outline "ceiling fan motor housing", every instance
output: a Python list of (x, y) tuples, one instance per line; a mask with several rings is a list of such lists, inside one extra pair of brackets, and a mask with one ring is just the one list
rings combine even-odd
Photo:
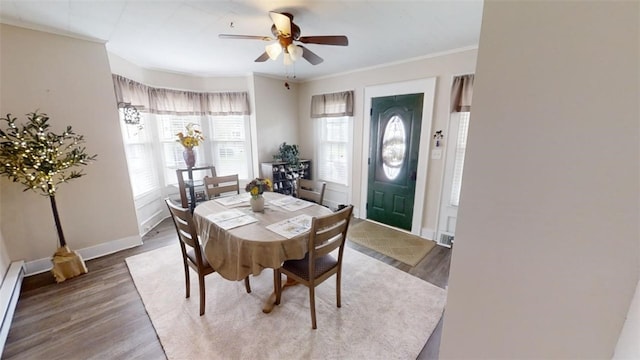
[(298, 40), (300, 36), (300, 29), (293, 21), (293, 15), (288, 13), (281, 13), (290, 18), (291, 22), (290, 21), (291, 27), (291, 36), (282, 36), (279, 32), (275, 24), (271, 25), (271, 32), (278, 40), (285, 53), (289, 53), (287, 49), (289, 45), (293, 43), (294, 40)]

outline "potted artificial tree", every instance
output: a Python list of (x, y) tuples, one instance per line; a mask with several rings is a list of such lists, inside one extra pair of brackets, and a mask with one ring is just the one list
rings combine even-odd
[(18, 120), (9, 114), (0, 120), (7, 122), (7, 129), (0, 129), (0, 175), (4, 175), (14, 182), (19, 182), (25, 186), (24, 191), (31, 190), (49, 198), (53, 214), (59, 242), (59, 247), (52, 257), (53, 266), (52, 272), (57, 283), (67, 279), (87, 272), (86, 265), (78, 253), (68, 248), (63, 232), (55, 199), (58, 184), (84, 176), (83, 170), (72, 170), (72, 168), (83, 166), (96, 159), (97, 155), (88, 155), (82, 145), (84, 141), (83, 136), (75, 133), (69, 125), (60, 135), (49, 131), (48, 116), (43, 113), (34, 112), (27, 115), (27, 123), (19, 127), (14, 121)]

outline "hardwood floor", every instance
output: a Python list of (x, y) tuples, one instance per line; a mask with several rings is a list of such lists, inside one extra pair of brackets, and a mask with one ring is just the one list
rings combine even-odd
[[(134, 359), (166, 359), (164, 352), (124, 261), (127, 257), (165, 246), (178, 241), (171, 220), (166, 219), (143, 238), (143, 245), (86, 262), (90, 273), (56, 284), (50, 272), (25, 278), (3, 354), (1, 359)], [(350, 247), (442, 288), (447, 287), (451, 254), (451, 249), (437, 246), (413, 268), (405, 264), (357, 244), (348, 242)], [(442, 325), (442, 319), (436, 329), (417, 359), (437, 359)]]

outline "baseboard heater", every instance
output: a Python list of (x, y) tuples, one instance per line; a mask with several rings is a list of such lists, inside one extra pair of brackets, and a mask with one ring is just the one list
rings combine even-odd
[(7, 271), (0, 287), (0, 313), (2, 321), (0, 327), (0, 356), (1, 358), (13, 317), (20, 293), (23, 277), (24, 279), (24, 261), (18, 261), (12, 263)]

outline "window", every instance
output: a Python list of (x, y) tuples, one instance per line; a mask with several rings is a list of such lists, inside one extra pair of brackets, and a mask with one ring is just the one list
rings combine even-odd
[(382, 160), (383, 170), (388, 179), (393, 180), (398, 176), (405, 159), (406, 143), (406, 134), (402, 119), (395, 114), (386, 125), (382, 139)]
[(349, 144), (352, 138), (352, 128), (353, 104), (354, 90), (334, 93), (317, 95), (311, 97), (311, 118), (316, 120), (316, 153), (318, 174), (316, 177), (320, 180), (337, 184), (348, 185), (348, 180), (350, 161)]
[(350, 137), (350, 117), (340, 117), (318, 118), (318, 133), (317, 162), (318, 176), (319, 180), (340, 184), (347, 185), (348, 177), (349, 160), (348, 147)]
[(454, 206), (458, 206), (459, 202), (465, 155), (470, 113), (468, 112), (453, 113), (458, 117), (459, 122), (458, 129), (458, 133), (455, 154), (455, 159), (450, 202)]
[(212, 163), (216, 165), (216, 171), (218, 175), (227, 175), (238, 174), (240, 179), (249, 179), (250, 163), (250, 152), (251, 154), (250, 142), (247, 135), (249, 127), (248, 121), (248, 117), (242, 116), (226, 116), (222, 117), (211, 117), (209, 120), (209, 136), (212, 148), (211, 154), (213, 155)]
[[(183, 155), (184, 148), (177, 140), (176, 133), (185, 131), (186, 124), (193, 123), (202, 131), (205, 137), (204, 142), (194, 148), (196, 155), (196, 166), (211, 164), (216, 167), (216, 173), (222, 175), (238, 174), (241, 179), (251, 179), (250, 171), (251, 157), (251, 144), (248, 136), (249, 116), (240, 115), (218, 116), (184, 115), (168, 115), (141, 113), (141, 128), (137, 125), (127, 125), (121, 120), (125, 149), (134, 198), (137, 198), (155, 189), (160, 189), (177, 184), (176, 169), (185, 167)], [(194, 178), (201, 178), (208, 174), (204, 172), (194, 172)], [(176, 187), (164, 191), (165, 194), (177, 191)]]
[(148, 118), (141, 113), (140, 125), (126, 124), (121, 120), (124, 146), (125, 150), (132, 189), (134, 197), (138, 197), (152, 190), (158, 189), (160, 186), (157, 175), (153, 154), (153, 147), (149, 131), (145, 131), (144, 129), (148, 122)]
[[(195, 124), (197, 129), (202, 129), (201, 116), (167, 115), (160, 115), (156, 114), (151, 116), (155, 117), (158, 127), (158, 137), (162, 151), (162, 158), (164, 181), (165, 185), (173, 184), (177, 184), (176, 169), (186, 167), (183, 157), (184, 148), (177, 140), (176, 134), (180, 132), (184, 132), (187, 124), (191, 123)], [(202, 145), (193, 148), (196, 156), (196, 167), (206, 163)], [(199, 174), (194, 174), (194, 177), (199, 177)]]

